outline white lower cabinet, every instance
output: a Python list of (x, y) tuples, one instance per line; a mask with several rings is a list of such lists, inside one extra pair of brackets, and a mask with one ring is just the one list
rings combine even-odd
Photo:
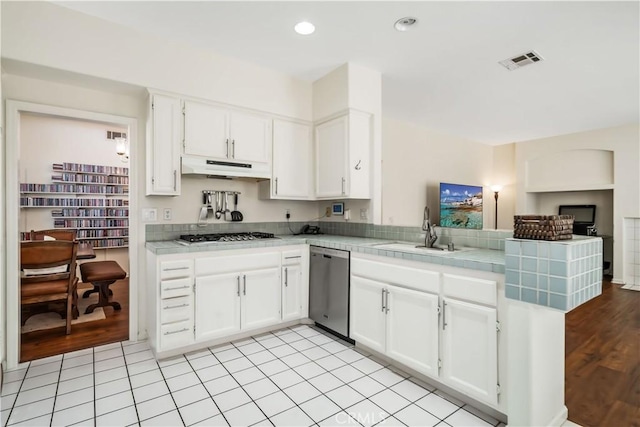
[(438, 296), (431, 294), (403, 288), (352, 275), (351, 282), (351, 310), (350, 337), (361, 344), (386, 355), (424, 374), (437, 375), (438, 347)]
[(303, 273), (301, 264), (296, 264), (292, 265), (287, 265), (282, 267), (283, 286), (282, 289), (282, 320), (285, 321), (295, 319), (302, 317), (302, 287)]
[(195, 304), (195, 341), (200, 341), (217, 338), (235, 333), (240, 331), (241, 302), (240, 297), (240, 276), (236, 273), (222, 274), (195, 278), (197, 298)]
[(281, 288), (280, 281), (279, 266), (276, 267), (247, 272), (242, 275), (241, 316), (241, 330), (255, 329), (277, 323), (281, 320)]
[(497, 362), (497, 309), (450, 298), (443, 298), (442, 358), (442, 379), (466, 394), (486, 402), (497, 404), (498, 389)]

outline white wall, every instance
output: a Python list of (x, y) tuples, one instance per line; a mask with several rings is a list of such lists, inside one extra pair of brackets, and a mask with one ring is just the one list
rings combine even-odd
[[(89, 164), (96, 164), (119, 167), (129, 167), (129, 163), (123, 163), (115, 151), (115, 142), (106, 140), (106, 131), (126, 132), (126, 129), (99, 123), (41, 115), (23, 114), (20, 121), (20, 150), (19, 171), (20, 183), (51, 184), (52, 164), (65, 162)], [(22, 208), (20, 214), (19, 231), (26, 232), (33, 230), (53, 228), (52, 209), (36, 208)], [(96, 260), (114, 260), (128, 272), (129, 268), (128, 249), (124, 248), (120, 249), (96, 249)], [(33, 195), (38, 198), (44, 195)]]
[[(493, 147), (456, 137), (446, 135), (412, 124), (385, 117), (382, 122), (382, 214), (383, 224), (418, 227), (422, 224), (424, 204), (430, 206), (432, 222), (439, 222), (439, 183), (444, 182), (471, 185), (491, 185), (493, 178)], [(483, 228), (493, 229), (494, 219), (494, 206), (493, 193), (485, 188), (483, 206)]]
[[(607, 185), (613, 189), (613, 234), (614, 238), (613, 281), (620, 284), (624, 278), (623, 251), (623, 217), (640, 217), (640, 126), (636, 125), (623, 126), (565, 135), (517, 143), (515, 162), (517, 177), (517, 189), (516, 212), (521, 213), (537, 213), (539, 196), (535, 193), (527, 193), (527, 186), (535, 188), (535, 183), (526, 183), (527, 164), (539, 157), (557, 154), (566, 158), (563, 153), (574, 150), (608, 150), (613, 152), (613, 185)], [(556, 170), (547, 170), (546, 182), (557, 182), (556, 191), (573, 191), (578, 190), (572, 180), (568, 180), (571, 184), (570, 188), (562, 188), (566, 177), (572, 174), (588, 174), (589, 170), (580, 162), (567, 160), (563, 168)], [(591, 182), (586, 190), (594, 190)], [(594, 171), (595, 175), (600, 176), (600, 171)]]

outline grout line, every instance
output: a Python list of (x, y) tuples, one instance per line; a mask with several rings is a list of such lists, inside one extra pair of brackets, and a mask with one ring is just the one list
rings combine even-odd
[[(229, 426), (230, 424), (227, 419), (223, 412), (213, 398), (213, 396), (205, 385), (201, 378), (198, 374), (197, 370), (193, 368), (189, 359), (187, 359), (187, 362), (193, 371), (200, 382), (200, 384), (205, 390), (209, 396), (210, 400), (211, 399), (221, 415), (222, 415), (225, 421)], [(212, 356), (217, 360), (219, 364), (221, 364), (219, 360), (215, 356), (211, 350), (212, 349), (208, 348), (209, 351)], [(196, 402), (192, 402), (188, 404), (195, 403)], [(214, 366), (216, 365), (211, 365)]]
[(9, 422), (17, 401), (19, 397), (19, 394), (25, 381), (30, 368), (31, 368), (31, 364), (29, 361), (29, 365), (27, 367), (23, 377), (21, 381), (21, 383), (16, 393), (16, 397), (10, 409), (7, 419), (6, 425), (9, 425)]
[[(167, 382), (167, 380), (162, 369), (157, 361), (156, 362), (157, 364), (164, 381), (165, 384), (167, 388), (169, 396), (170, 396), (174, 404), (176, 412), (178, 412), (178, 414), (182, 422), (183, 426), (187, 426), (186, 425), (173, 396), (170, 388)], [(152, 418), (169, 413), (172, 410), (170, 410), (159, 414), (158, 414), (153, 417)], [(156, 399), (167, 395), (161, 395), (163, 396), (159, 396), (152, 398), (154, 399), (148, 399), (151, 400)], [(188, 364), (188, 361), (184, 355), (181, 356), (187, 361)], [(134, 406), (135, 404), (135, 395), (134, 397)], [(170, 365), (167, 366), (172, 366), (176, 364), (174, 364)], [(176, 365), (177, 364), (182, 362), (177, 362)], [(136, 412), (137, 410), (137, 405), (136, 407)], [(132, 393), (133, 395), (133, 390)]]
[[(128, 365), (125, 356), (124, 361), (124, 365), (127, 375), (127, 379), (129, 383), (130, 387), (130, 392), (132, 397), (133, 403), (134, 408), (136, 412), (136, 417), (138, 421), (138, 424), (140, 424), (140, 417), (138, 411), (138, 409), (136, 403), (135, 395), (133, 392), (133, 386), (132, 386), (130, 377), (128, 369)], [(95, 412), (94, 423), (94, 427), (96, 427), (97, 419), (97, 412)], [(94, 394), (95, 392), (95, 376), (94, 378)], [(124, 349), (122, 347), (123, 353), (124, 353)], [(117, 410), (123, 409), (125, 408), (120, 408)]]
[(60, 380), (62, 372), (62, 366), (64, 362), (64, 353), (61, 360), (60, 361), (60, 369), (58, 372), (58, 379), (56, 385), (56, 390), (54, 396), (54, 400), (52, 408), (51, 416), (49, 425), (52, 426), (54, 413), (55, 413), (55, 409), (56, 405), (58, 388), (59, 388)]

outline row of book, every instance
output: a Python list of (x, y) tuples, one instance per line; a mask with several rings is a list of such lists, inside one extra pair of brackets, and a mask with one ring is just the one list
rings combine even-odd
[(53, 170), (58, 171), (68, 171), (73, 172), (94, 173), (101, 174), (120, 175), (129, 175), (129, 168), (98, 165), (85, 164), (71, 163), (66, 163), (53, 163)]
[(20, 183), (20, 192), (58, 193), (91, 194), (128, 194), (128, 186), (115, 186), (92, 184), (46, 184)]
[(20, 206), (25, 207), (36, 207), (40, 206), (44, 207), (55, 206), (84, 207), (115, 207), (128, 206), (129, 201), (124, 199), (91, 199), (69, 198), (55, 198), (33, 197), (20, 197)]
[(128, 219), (54, 219), (54, 227), (59, 228), (59, 227), (66, 228), (96, 228), (100, 227), (102, 228), (109, 227), (128, 227), (129, 224)]
[(117, 209), (115, 208), (81, 208), (79, 209), (70, 209), (52, 210), (51, 215), (53, 217), (129, 217), (129, 212), (128, 208)]
[(125, 185), (129, 184), (129, 177), (127, 176), (94, 175), (81, 174), (69, 173), (64, 173), (60, 174), (52, 175), (52, 180), (57, 181), (71, 182), (92, 183), (115, 184)]

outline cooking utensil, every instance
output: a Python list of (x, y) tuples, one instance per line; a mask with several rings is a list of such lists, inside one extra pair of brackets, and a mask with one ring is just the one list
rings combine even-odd
[(234, 221), (242, 221), (243, 217), (242, 213), (237, 210), (238, 200), (238, 193), (234, 194), (234, 209), (231, 213), (231, 220)]
[(227, 192), (223, 192), (224, 196), (224, 217), (225, 221), (230, 221), (232, 220), (230, 208), (229, 210), (228, 205), (228, 194)]
[(222, 210), (222, 193), (220, 192), (216, 192), (216, 208), (215, 215), (216, 219), (220, 219), (222, 215), (223, 211)]

